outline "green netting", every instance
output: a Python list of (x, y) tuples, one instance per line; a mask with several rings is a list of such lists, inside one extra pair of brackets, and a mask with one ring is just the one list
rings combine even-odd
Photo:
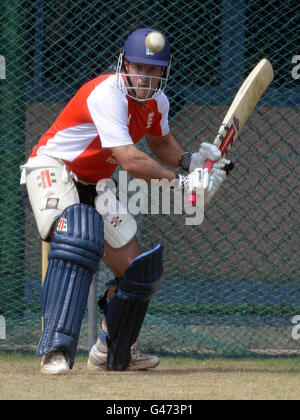
[[(165, 275), (161, 289), (152, 302), (140, 338), (141, 348), (171, 354), (206, 355), (293, 354), (299, 352), (299, 342), (292, 338), (292, 317), (300, 315), (299, 246), (299, 175), (300, 73), (293, 58), (299, 54), (300, 1), (216, 0), (131, 1), (35, 0), (3, 0), (0, 7), (0, 143), (0, 313), (6, 319), (6, 340), (0, 340), (1, 349), (35, 349), (40, 333), (41, 247), (32, 215), (24, 206), (19, 195), (19, 165), (25, 162), (34, 144), (54, 120), (64, 105), (82, 84), (102, 72), (114, 71), (119, 50), (129, 33), (138, 27), (155, 27), (166, 33), (172, 46), (173, 61), (167, 93), (171, 102), (170, 125), (174, 133), (187, 150), (196, 150), (201, 141), (212, 141), (229, 105), (244, 78), (260, 59), (265, 56), (273, 63), (275, 79), (249, 120), (231, 155), (236, 164), (236, 169), (205, 214), (205, 222), (200, 226), (185, 226), (183, 215), (156, 215), (138, 216), (140, 242), (145, 251), (162, 241), (165, 246)], [(113, 277), (103, 263), (97, 277), (99, 296), (104, 288), (104, 282)], [(87, 325), (85, 320), (81, 335), (80, 348), (87, 349)], [(146, 151), (146, 146), (142, 141), (141, 148)]]

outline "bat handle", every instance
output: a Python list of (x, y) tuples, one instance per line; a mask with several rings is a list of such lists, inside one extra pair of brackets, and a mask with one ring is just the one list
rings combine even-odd
[(206, 160), (204, 167), (205, 168), (203, 169), (208, 168), (208, 169), (211, 173), (211, 171), (215, 162), (210, 160)]
[[(195, 207), (197, 198), (196, 193), (193, 192), (190, 196), (189, 195), (188, 201), (193, 207), (194, 205)], [(204, 169), (207, 168), (210, 173), (212, 169), (215, 162), (210, 160), (206, 160), (204, 167)], [(206, 174), (204, 174), (203, 185), (204, 189), (206, 189), (208, 185), (208, 173)]]

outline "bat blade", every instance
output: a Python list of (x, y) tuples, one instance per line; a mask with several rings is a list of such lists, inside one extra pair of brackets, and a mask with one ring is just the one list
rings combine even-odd
[[(260, 61), (250, 73), (241, 86), (234, 99), (224, 118), (217, 135), (214, 140), (213, 144), (219, 148), (222, 156), (226, 155), (232, 146), (232, 142), (236, 140), (256, 105), (272, 81), (274, 77), (272, 65), (268, 59), (265, 58)], [(196, 205), (196, 194), (193, 193), (188, 200), (192, 205)], [(206, 160), (205, 167), (211, 172), (214, 162)]]
[(214, 144), (219, 147), (223, 156), (226, 152), (231, 144), (238, 136), (258, 102), (272, 81), (274, 76), (272, 65), (268, 59), (265, 58), (260, 61), (250, 73), (241, 86), (234, 99), (224, 118), (217, 136), (214, 141)]

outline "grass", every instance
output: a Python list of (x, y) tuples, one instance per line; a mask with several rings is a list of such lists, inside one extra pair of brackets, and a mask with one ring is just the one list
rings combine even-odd
[(152, 371), (130, 372), (88, 372), (86, 368), (86, 357), (79, 355), (71, 375), (58, 377), (44, 376), (39, 373), (39, 360), (34, 356), (17, 353), (13, 354), (0, 353), (0, 399), (17, 400), (91, 400), (217, 400), (254, 400), (258, 399), (287, 400), (300, 399), (300, 358), (244, 359), (228, 359), (214, 358), (202, 360), (187, 358), (172, 358), (162, 357), (159, 367)]

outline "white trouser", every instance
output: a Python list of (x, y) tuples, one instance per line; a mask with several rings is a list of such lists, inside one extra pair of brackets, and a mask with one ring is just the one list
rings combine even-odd
[[(28, 160), (26, 164), (21, 166), (22, 172), (21, 179), (21, 183), (26, 183), (27, 190), (30, 202), (35, 218), (41, 239), (46, 240), (50, 233), (53, 225), (66, 207), (80, 202), (79, 195), (74, 182), (75, 176), (60, 160), (44, 155), (40, 155)], [(104, 239), (114, 248), (120, 248), (126, 245), (135, 236), (137, 229), (136, 221), (126, 210), (116, 198), (112, 191), (105, 188), (105, 181), (99, 181), (96, 187), (98, 194), (95, 200), (95, 209), (102, 215), (104, 222)], [(116, 203), (117, 205), (103, 207), (103, 193), (110, 203)]]

